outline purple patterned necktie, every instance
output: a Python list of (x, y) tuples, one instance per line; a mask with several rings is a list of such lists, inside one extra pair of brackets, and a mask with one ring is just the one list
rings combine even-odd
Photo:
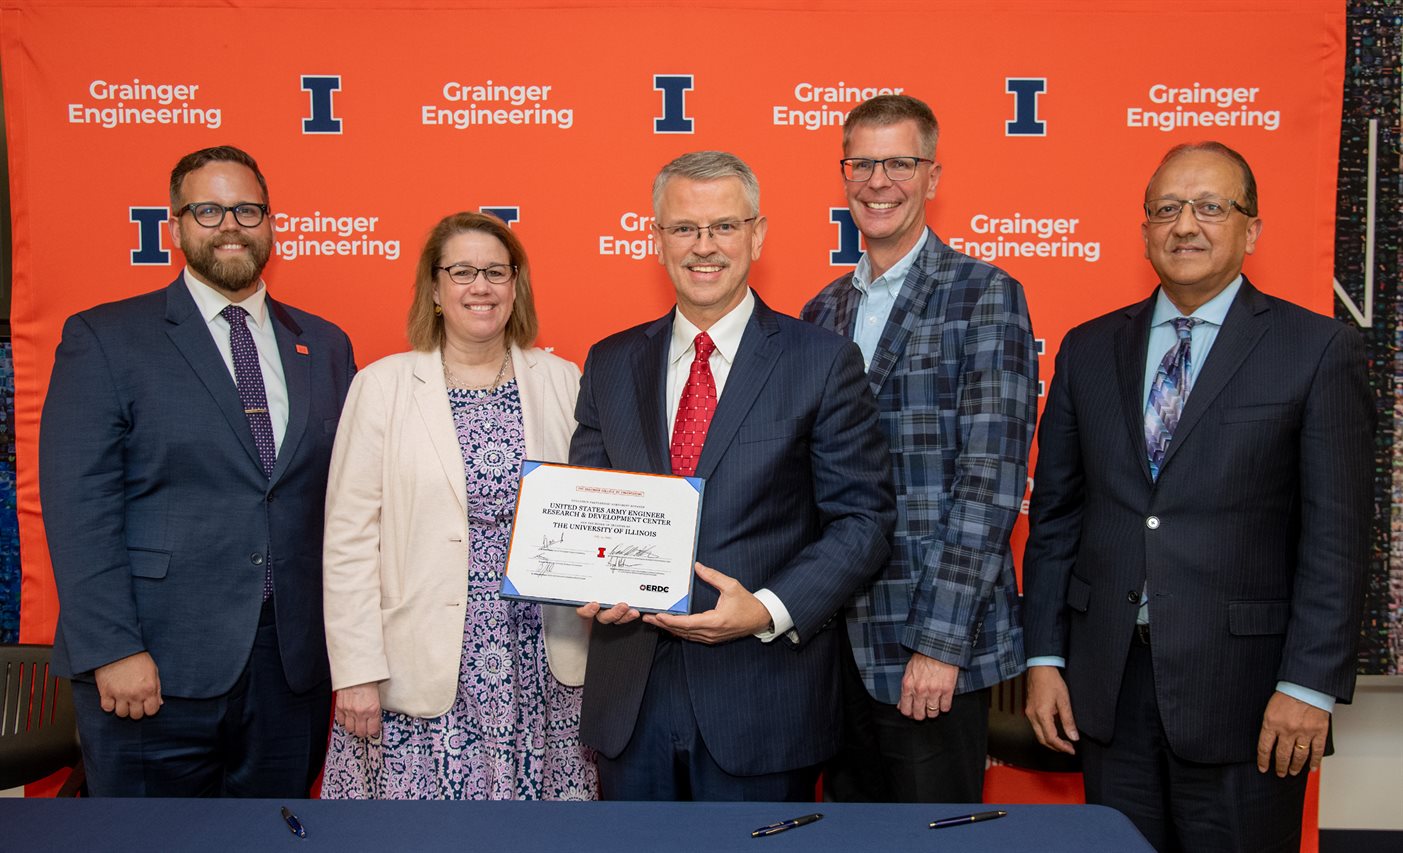
[[(258, 353), (247, 324), (248, 312), (240, 306), (230, 304), (220, 312), (230, 325), (230, 345), (239, 397), (251, 430), (265, 476), (271, 476), (275, 459), (275, 440)], [(262, 599), (266, 601), (272, 596), (271, 558), (264, 554), (265, 573)]]
[(1177, 317), (1173, 321), (1178, 341), (1164, 354), (1152, 384), (1145, 413), (1144, 426), (1145, 440), (1152, 477), (1156, 479), (1190, 390), (1191, 358), (1191, 329), (1205, 321), (1198, 318)]

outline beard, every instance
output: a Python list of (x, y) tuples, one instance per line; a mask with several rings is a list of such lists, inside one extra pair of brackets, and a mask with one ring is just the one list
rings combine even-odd
[[(220, 232), (207, 240), (201, 241), (193, 246), (185, 245), (186, 262), (200, 277), (212, 285), (228, 292), (238, 292), (257, 282), (271, 254), (271, 237), (262, 237), (241, 232)], [(215, 247), (220, 244), (236, 243), (249, 247), (248, 255), (232, 258), (219, 258)]]

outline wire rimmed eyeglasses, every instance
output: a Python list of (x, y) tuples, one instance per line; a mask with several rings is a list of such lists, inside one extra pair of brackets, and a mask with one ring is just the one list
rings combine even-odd
[(667, 242), (673, 245), (689, 245), (699, 239), (702, 232), (706, 232), (712, 241), (722, 243), (735, 239), (743, 234), (745, 226), (756, 221), (759, 217), (755, 216), (744, 219), (719, 221), (706, 225), (688, 223), (666, 226), (656, 226)]
[(1148, 222), (1162, 224), (1177, 221), (1186, 206), (1192, 209), (1195, 219), (1200, 222), (1217, 223), (1226, 221), (1235, 209), (1250, 217), (1254, 215), (1234, 200), (1211, 196), (1201, 198), (1184, 200), (1169, 197), (1153, 199), (1145, 203), (1144, 208)]

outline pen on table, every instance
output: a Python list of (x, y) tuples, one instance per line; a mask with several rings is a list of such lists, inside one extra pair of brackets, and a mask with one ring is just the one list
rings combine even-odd
[(793, 828), (806, 825), (817, 821), (823, 818), (823, 814), (817, 813), (786, 820), (759, 828), (751, 833), (752, 838), (764, 837), (786, 831)]
[(1007, 812), (1003, 810), (995, 810), (954, 817), (940, 819), (930, 823), (929, 828), (933, 829), (950, 827), (996, 819), (1006, 816)]
[(281, 808), (281, 814), (289, 829), (293, 834), (300, 838), (306, 838), (306, 831), (299, 818), (285, 806)]

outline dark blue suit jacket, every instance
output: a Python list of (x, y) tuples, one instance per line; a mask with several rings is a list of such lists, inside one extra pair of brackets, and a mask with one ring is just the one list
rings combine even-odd
[(350, 342), (340, 329), (317, 317), (268, 299), (288, 388), (289, 421), (271, 479), (265, 476), (232, 378), (181, 276), (163, 290), (91, 308), (68, 319), (56, 357), (41, 424), (40, 477), (45, 526), (61, 605), (54, 660), (61, 674), (89, 679), (94, 668), (146, 649), (155, 658), (163, 694), (191, 698), (217, 696), (232, 687), (249, 656), (260, 614), (265, 560), (272, 562), (278, 635), (285, 674), (293, 690), (305, 690), (328, 678), (321, 596), (322, 524), (327, 471), (341, 405), (355, 370)]
[(1360, 335), (1343, 324), (1263, 293), (1244, 280), (1190, 393), (1157, 481), (1151, 479), (1143, 434), (1143, 380), (1154, 297), (1076, 327), (1063, 339), (1041, 425), (1025, 565), (1025, 640), (1028, 656), (1064, 656), (1073, 714), (1080, 732), (1108, 742), (1142, 587), (1149, 589), (1155, 687), (1166, 738), (1178, 757), (1204, 763), (1252, 762), (1266, 704), (1281, 679), (1349, 701), (1352, 693), (1372, 507), (1373, 413)]
[[(894, 510), (886, 448), (857, 346), (833, 334), (771, 310), (757, 299), (704, 444), (696, 475), (706, 479), (697, 560), (733, 577), (751, 591), (766, 587), (776, 594), (791, 614), (800, 643), (782, 637), (765, 644), (752, 636), (713, 646), (682, 642), (691, 701), (702, 737), (719, 766), (736, 776), (772, 773), (816, 765), (836, 751), (839, 733), (838, 612), (845, 600), (886, 562)], [(673, 314), (612, 336), (593, 346), (584, 369), (571, 454), (572, 464), (655, 473), (670, 473), (666, 395), (666, 366)], [(638, 713), (658, 637), (658, 629), (636, 622), (623, 626), (594, 626), (586, 677), (581, 738), (611, 758), (620, 753), (639, 724)], [(718, 595), (708, 584), (695, 583), (693, 613), (713, 608)]]

